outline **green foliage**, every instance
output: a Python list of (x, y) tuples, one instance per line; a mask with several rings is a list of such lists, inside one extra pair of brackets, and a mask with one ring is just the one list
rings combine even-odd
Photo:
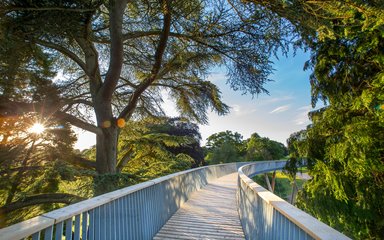
[(256, 133), (255, 133), (251, 135), (250, 139), (247, 140), (247, 150), (246, 159), (249, 161), (275, 160), (278, 160), (284, 158), (287, 154), (287, 150), (285, 146), (281, 143), (271, 140), (270, 139), (265, 137), (261, 137)]
[(228, 143), (234, 145), (238, 150), (239, 151), (243, 151), (243, 136), (239, 133), (230, 131), (226, 130), (228, 131), (216, 133), (208, 137), (207, 140), (206, 147), (209, 148), (215, 148), (225, 143)]
[[(149, 118), (139, 121), (132, 121), (128, 123), (126, 127), (121, 130), (119, 145), (118, 168), (120, 172), (116, 174), (106, 174), (95, 177), (95, 189), (99, 189), (99, 185), (104, 187), (103, 192), (110, 191), (131, 185), (147, 180), (184, 170), (189, 169), (194, 166), (198, 166), (202, 164), (203, 158), (202, 148), (200, 146), (200, 133), (197, 125), (183, 119), (177, 118), (165, 118), (161, 119), (157, 118)], [(95, 147), (83, 152), (84, 156), (90, 159), (95, 159)]]
[(245, 146), (240, 133), (234, 132), (228, 131), (216, 133), (212, 135), (207, 138), (206, 151), (206, 155), (205, 159), (208, 164), (214, 164), (234, 162), (239, 162), (244, 161), (245, 150)]
[(219, 164), (224, 163), (239, 162), (244, 161), (244, 157), (240, 155), (240, 154), (237, 148), (230, 143), (226, 142), (225, 142), (219, 146), (212, 149), (209, 149), (205, 159), (208, 164)]
[[(228, 106), (222, 102), (220, 90), (206, 77), (215, 66), (226, 67), (229, 85), (232, 89), (255, 95), (267, 92), (263, 85), (269, 81), (269, 75), (272, 71), (272, 64), (269, 57), (279, 51), (286, 53), (292, 40), (292, 25), (264, 8), (255, 5), (237, 4), (225, 0), (215, 1), (153, 1), (55, 0), (50, 1), (10, 0), (0, 2), (1, 71), (13, 77), (6, 78), (3, 93), (0, 109), (7, 114), (14, 109), (21, 110), (12, 114), (35, 113), (60, 119), (97, 135), (95, 167), (100, 174), (122, 172), (118, 163), (124, 163), (136, 146), (117, 147), (120, 129), (116, 125), (116, 120), (135, 121), (149, 117), (164, 117), (162, 106), (163, 93), (167, 92), (173, 99), (181, 116), (199, 123), (207, 123), (207, 110), (212, 110), (222, 115), (228, 113)], [(171, 137), (148, 135), (142, 141), (158, 140), (157, 149), (181, 149)], [(47, 95), (25, 99), (21, 89), (28, 89), (31, 93), (46, 92)], [(35, 84), (34, 78), (44, 75), (45, 91), (36, 89), (44, 84)], [(60, 72), (54, 84), (51, 82), (56, 72)], [(185, 153), (184, 148), (179, 159), (187, 159)], [(16, 76), (20, 69), (28, 74)], [(6, 85), (15, 87), (16, 91), (10, 91)], [(96, 114), (96, 121), (91, 121), (92, 114)], [(22, 97), (15, 102), (18, 91)], [(9, 53), (17, 53), (8, 58)], [(116, 149), (123, 150), (117, 154)], [(134, 134), (130, 139), (136, 139)]]
[[(57, 204), (53, 194), (52, 202), (48, 203), (49, 199), (38, 198), (48, 193), (75, 193), (70, 191), (77, 187), (70, 183), (77, 180), (80, 173), (69, 163), (74, 155), (72, 146), (76, 138), (73, 133), (65, 123), (46, 121), (38, 116), (25, 116), (23, 117), (4, 117), (0, 118), (0, 138), (1, 142), (0, 147), (0, 213), (4, 211), (4, 215), (0, 217), (0, 226), (8, 225), (37, 215), (61, 206), (63, 204)], [(28, 130), (37, 120), (45, 126), (45, 131), (39, 134), (29, 132)], [(63, 183), (67, 183), (73, 186), (65, 189), (61, 188)], [(83, 197), (87, 197), (90, 195), (77, 191), (76, 194)]]
[[(320, 18), (331, 23), (327, 28), (327, 34), (320, 34), (317, 42), (313, 43), (314, 50), (308, 66), (312, 67), (314, 71), (311, 77), (313, 105), (319, 100), (326, 102), (327, 106), (317, 111), (311, 113), (312, 125), (308, 126), (307, 130), (297, 134), (291, 138), (290, 155), (294, 161), (302, 157), (306, 158), (309, 164), (309, 173), (313, 176), (299, 196), (298, 205), (313, 215), (350, 236), (357, 239), (381, 239), (384, 234), (384, 199), (381, 195), (384, 191), (384, 166), (383, 162), (384, 150), (384, 112), (378, 107), (384, 102), (384, 43), (384, 33), (383, 8), (373, 2), (365, 3), (358, 1), (349, 1), (345, 2), (327, 2), (321, 10), (323, 14)], [(323, 18), (325, 12), (329, 18)]]
[(197, 167), (202, 165), (204, 161), (204, 155), (202, 147), (200, 145), (201, 136), (200, 134), (198, 125), (187, 120), (182, 118), (169, 118), (164, 120), (164, 123), (149, 125), (149, 128), (151, 132), (163, 133), (171, 136), (183, 138), (188, 138), (186, 139), (190, 141), (183, 144), (183, 141), (179, 141), (172, 146), (168, 146), (166, 147), (168, 151), (175, 155), (182, 154), (186, 154), (194, 160), (192, 167)]
[(211, 164), (246, 161), (274, 160), (284, 158), (287, 154), (286, 147), (281, 143), (265, 138), (261, 137), (256, 133), (252, 134), (250, 138), (246, 140), (237, 132), (234, 133), (227, 130), (227, 131), (214, 134), (207, 138), (206, 151), (206, 161)]
[[(175, 125), (171, 122), (177, 122), (177, 121), (165, 119), (154, 123), (153, 120), (147, 119), (146, 121), (136, 122), (131, 122), (129, 128), (125, 128), (122, 132), (120, 143), (122, 158), (128, 154), (130, 155), (129, 164), (124, 166), (123, 171), (129, 173), (133, 174), (144, 179), (150, 179), (183, 170), (189, 169), (192, 165), (196, 163), (192, 156), (188, 155), (189, 146), (193, 148), (196, 143), (196, 133), (193, 129), (183, 132), (183, 125), (182, 121)], [(186, 131), (188, 128), (184, 128)]]
[[(276, 172), (275, 181), (275, 185), (274, 194), (289, 202), (290, 199), (292, 194), (292, 182), (289, 176), (284, 173), (278, 172)], [(266, 182), (264, 174), (260, 174), (255, 176), (251, 179), (266, 189), (268, 189), (267, 183)], [(306, 181), (307, 180), (300, 179), (296, 179), (296, 182), (298, 189), (301, 189)], [(271, 183), (272, 176), (272, 173), (267, 173)]]

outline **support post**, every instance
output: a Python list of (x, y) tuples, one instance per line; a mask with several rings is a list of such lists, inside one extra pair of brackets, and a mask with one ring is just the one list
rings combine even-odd
[(269, 178), (267, 173), (264, 173), (266, 183), (267, 183), (268, 190), (273, 193), (273, 190), (270, 183)]
[(276, 171), (274, 171), (272, 175), (272, 183), (271, 181), (272, 192), (273, 194), (275, 187), (275, 183)]

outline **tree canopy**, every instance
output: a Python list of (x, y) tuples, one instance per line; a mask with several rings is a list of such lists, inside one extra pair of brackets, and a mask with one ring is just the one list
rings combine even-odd
[(298, 205), (316, 217), (356, 239), (380, 239), (384, 233), (384, 227), (383, 218), (384, 214), (382, 193), (384, 189), (383, 179), (384, 175), (383, 153), (384, 145), (384, 112), (382, 107), (384, 102), (384, 44), (384, 17), (383, 5), (378, 1), (339, 1), (331, 2), (311, 1), (312, 8), (308, 8), (313, 17), (319, 19), (319, 28), (327, 31), (320, 35), (317, 40), (311, 43), (312, 55), (307, 67), (314, 70), (310, 80), (312, 88), (312, 102), (314, 106), (319, 100), (325, 102), (325, 107), (311, 113), (310, 117), (313, 123), (305, 130), (290, 137), (289, 146), (292, 162), (303, 156), (307, 159), (313, 179), (306, 184), (304, 190), (300, 195)]
[(246, 155), (246, 159), (249, 161), (273, 160), (278, 160), (283, 158), (287, 156), (288, 154), (287, 149), (284, 145), (284, 144), (271, 140), (270, 139), (265, 137), (261, 137), (256, 133), (255, 133), (251, 135), (250, 139), (247, 140), (246, 147), (247, 151)]
[[(286, 54), (291, 43), (295, 46), (303, 44), (313, 53), (305, 68), (311, 69), (312, 104), (323, 101), (326, 107), (310, 114), (313, 123), (307, 130), (293, 136), (289, 142), (292, 159), (307, 158), (313, 178), (301, 194), (300, 206), (322, 220), (356, 238), (379, 238), (384, 235), (383, 171), (384, 41), (384, 13), (382, 0), (363, 1), (359, 0), (334, 1), (270, 0), (206, 0), (176, 1), (78, 0), (7, 0), (0, 3), (0, 77), (1, 175), (8, 181), (1, 183), (6, 191), (5, 203), (25, 204), (18, 201), (38, 194), (42, 196), (57, 187), (57, 182), (66, 178), (66, 163), (90, 171), (98, 193), (109, 190), (111, 185), (130, 178), (128, 171), (134, 169), (134, 162), (146, 159), (151, 167), (166, 158), (171, 159), (161, 171), (165, 172), (172, 167), (188, 167), (192, 162), (187, 148), (197, 144), (197, 134), (192, 125), (181, 127), (173, 132), (174, 122), (162, 123), (165, 130), (141, 123), (147, 119), (162, 119), (165, 115), (161, 106), (165, 92), (173, 99), (182, 117), (200, 123), (206, 123), (208, 109), (225, 115), (230, 109), (222, 100), (219, 89), (206, 78), (213, 67), (220, 66), (227, 68), (227, 82), (234, 90), (253, 95), (267, 92), (264, 86), (272, 69), (271, 55), (281, 51)], [(216, 159), (242, 159), (248, 150), (261, 153), (256, 146), (266, 146), (263, 139), (255, 134), (248, 143), (248, 149), (244, 147), (244, 141), (236, 133), (226, 132), (213, 137), (210, 144), (212, 153), (225, 155)], [(83, 159), (72, 151), (73, 137), (69, 125), (75, 126), (96, 134), (96, 148), (88, 153), (95, 156), (95, 161)], [(36, 138), (25, 131), (33, 124), (32, 120), (42, 122), (51, 130)], [(154, 153), (159, 153), (163, 158), (156, 162)], [(26, 172), (27, 167), (39, 169), (35, 172)], [(70, 156), (64, 158), (62, 152), (68, 152)], [(45, 176), (51, 181), (46, 181), (38, 176)], [(27, 190), (17, 194), (17, 189)], [(261, 158), (267, 158), (264, 151)], [(15, 181), (22, 176), (22, 182)]]
[[(218, 88), (213, 84), (205, 79), (211, 68), (218, 65), (227, 67), (228, 82), (231, 87), (244, 93), (257, 94), (267, 91), (263, 86), (272, 70), (272, 64), (268, 57), (280, 50), (286, 52), (289, 45), (293, 40), (291, 25), (263, 7), (243, 4), (236, 6), (230, 1), (168, 1), (139, 1), (129, 2), (125, 0), (104, 1), (60, 0), (35, 2), (18, 0), (2, 1), (0, 6), (2, 35), (0, 39), (3, 53), (1, 71), (5, 71), (10, 76), (1, 80), (1, 101), (0, 106), (5, 114), (21, 114), (31, 112), (42, 113), (47, 118), (55, 118), (96, 134), (96, 168), (99, 174), (117, 173), (120, 161), (117, 144), (120, 132), (118, 122), (134, 120), (149, 116), (163, 116), (161, 107), (162, 95), (165, 91), (174, 99), (181, 116), (203, 123), (207, 121), (206, 110), (211, 109), (220, 114), (228, 113), (228, 106), (222, 102)], [(58, 94), (48, 94), (38, 99), (28, 98), (17, 98), (17, 93), (9, 90), (12, 86), (18, 90), (23, 85), (33, 92), (33, 76), (38, 76)], [(6, 61), (9, 52), (18, 52)], [(29, 75), (19, 76), (16, 72), (24, 72)], [(96, 116), (96, 122), (91, 121), (92, 114)], [(24, 49), (21, 54), (18, 49)], [(55, 72), (58, 76), (53, 79)]]
[(243, 137), (240, 133), (227, 130), (227, 131), (216, 133), (208, 137), (205, 148), (206, 156), (205, 158), (207, 162), (211, 164), (235, 162), (248, 161), (277, 160), (283, 158), (288, 154), (285, 146), (281, 143), (269, 139), (265, 137), (260, 137), (257, 133), (253, 133), (249, 139), (243, 140)]

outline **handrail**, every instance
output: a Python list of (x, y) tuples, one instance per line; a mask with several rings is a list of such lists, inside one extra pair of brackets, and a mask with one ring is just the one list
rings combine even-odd
[(216, 178), (238, 171), (239, 175), (238, 203), (240, 219), (247, 239), (348, 239), (347, 237), (281, 199), (252, 181), (248, 176), (273, 170), (280, 169), (285, 165), (285, 161), (266, 161), (249, 164), (245, 163), (236, 163), (224, 164), (202, 167), (173, 174), (109, 193), (62, 208), (0, 230), (0, 240), (11, 239), (20, 239), (32, 237), (33, 240), (42, 239), (72, 239), (76, 240), (83, 239), (151, 239), (189, 197), (191, 193), (201, 188)]
[(21, 239), (32, 236), (32, 239), (71, 239), (111, 239), (152, 239), (159, 230), (189, 197), (191, 193), (201, 188), (213, 180), (230, 173), (236, 172), (239, 167), (246, 163), (231, 163), (201, 167), (184, 171), (169, 175), (102, 195), (62, 208), (43, 214), (42, 215), (0, 230), (0, 240)]
[(239, 168), (238, 194), (237, 198), (240, 218), (246, 238), (249, 239), (290, 239), (294, 240), (307, 239), (320, 239), (339, 240), (350, 239), (346, 236), (290, 204), (259, 185), (248, 177), (256, 174), (269, 172), (274, 170), (281, 169), (285, 166), (286, 161), (263, 161), (245, 165)]

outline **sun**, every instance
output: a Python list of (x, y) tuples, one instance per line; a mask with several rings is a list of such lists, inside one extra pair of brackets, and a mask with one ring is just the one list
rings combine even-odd
[(31, 133), (36, 134), (40, 134), (45, 131), (46, 128), (40, 123), (35, 123), (33, 126), (28, 129), (28, 132)]

